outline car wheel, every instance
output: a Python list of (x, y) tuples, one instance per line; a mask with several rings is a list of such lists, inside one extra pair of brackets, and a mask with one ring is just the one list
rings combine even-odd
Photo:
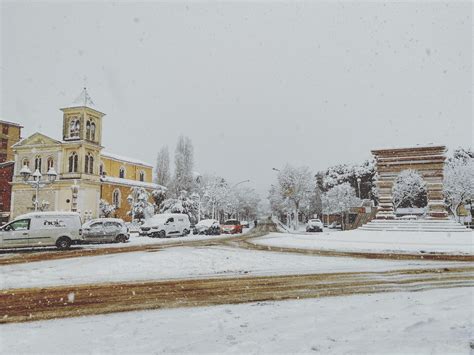
[(124, 235), (118, 235), (116, 238), (116, 242), (119, 243), (126, 243), (127, 239)]
[(163, 229), (162, 231), (158, 232), (158, 237), (161, 238), (166, 238), (166, 233)]
[(182, 236), (187, 236), (189, 233), (190, 232), (186, 229), (184, 229), (182, 233)]
[(56, 247), (61, 250), (64, 250), (69, 249), (70, 246), (72, 242), (70, 241), (72, 240), (67, 237), (62, 237), (58, 239), (56, 243)]

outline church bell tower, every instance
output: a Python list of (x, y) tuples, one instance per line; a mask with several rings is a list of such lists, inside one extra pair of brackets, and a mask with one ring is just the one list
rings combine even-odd
[(81, 93), (73, 103), (64, 108), (60, 109), (63, 113), (63, 141), (86, 141), (93, 144), (101, 145), (102, 141), (102, 120), (105, 114), (97, 110), (86, 88), (83, 88)]

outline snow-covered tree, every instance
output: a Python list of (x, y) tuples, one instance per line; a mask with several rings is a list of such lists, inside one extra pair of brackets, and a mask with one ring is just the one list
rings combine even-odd
[(324, 214), (338, 214), (346, 212), (352, 207), (360, 206), (361, 201), (356, 195), (355, 189), (347, 182), (343, 183), (335, 186), (330, 189), (322, 195), (322, 209)]
[(193, 170), (194, 164), (194, 152), (192, 143), (189, 137), (181, 136), (178, 139), (178, 141), (175, 152), (175, 170), (173, 182), (173, 188), (176, 199), (180, 196), (180, 192), (184, 190), (192, 193), (194, 186)]
[(361, 164), (352, 165), (342, 164), (331, 167), (317, 174), (317, 180), (319, 189), (323, 192), (326, 192), (333, 187), (343, 183), (348, 182), (356, 191), (358, 196), (360, 187), (360, 197), (363, 199), (371, 199), (376, 202), (378, 196), (375, 183), (376, 179), (375, 159), (365, 161)]
[(202, 212), (206, 217), (220, 220), (225, 218), (225, 213), (228, 212), (231, 205), (231, 193), (229, 185), (224, 178), (216, 176), (206, 176), (202, 179), (201, 202)]
[(99, 202), (99, 209), (100, 217), (106, 217), (104, 218), (110, 217), (115, 210), (116, 210), (116, 206), (113, 205), (102, 199)]
[(234, 193), (236, 200), (236, 212), (239, 218), (248, 220), (255, 219), (257, 215), (258, 211), (258, 207), (260, 202), (260, 197), (253, 188), (245, 187), (239, 187), (234, 189)]
[(444, 193), (447, 206), (457, 219), (457, 212), (460, 205), (474, 198), (474, 155), (471, 150), (459, 149), (454, 152), (453, 157), (447, 160), (444, 171)]
[(155, 171), (156, 179), (155, 177), (155, 182), (159, 185), (166, 187), (168, 187), (170, 183), (171, 178), (170, 165), (170, 160), (168, 146), (162, 147), (157, 156), (156, 166)]
[(185, 190), (182, 190), (178, 198), (172, 198), (164, 200), (160, 208), (160, 213), (178, 213), (187, 214), (192, 222), (197, 222), (198, 218), (198, 203), (195, 199), (191, 198)]
[(427, 205), (426, 184), (422, 176), (415, 170), (408, 169), (401, 172), (395, 180), (392, 190), (392, 195), (393, 203), (395, 208), (404, 207), (423, 207)]
[(274, 198), (269, 198), (272, 204), (272, 199), (275, 199), (275, 202), (283, 206), (283, 209), (288, 211), (291, 207), (294, 216), (293, 221), (293, 228), (296, 229), (298, 228), (300, 210), (304, 205), (309, 203), (311, 196), (314, 192), (315, 184), (311, 173), (308, 167), (294, 167), (288, 164), (283, 169), (279, 171), (277, 179), (278, 183), (276, 187), (270, 191), (278, 195)]
[(131, 215), (133, 220), (139, 219), (138, 220), (150, 218), (154, 213), (154, 208), (153, 204), (149, 202), (150, 193), (142, 187), (132, 187), (129, 195), (127, 198), (131, 208), (128, 214)]
[(151, 192), (151, 196), (153, 200), (155, 212), (158, 212), (160, 209), (161, 205), (166, 198), (166, 194), (167, 190), (165, 187), (161, 186)]
[(324, 214), (340, 214), (342, 217), (343, 224), (345, 220), (345, 216), (350, 209), (350, 208), (359, 206), (361, 203), (361, 201), (356, 195), (355, 189), (347, 182), (334, 186), (322, 195), (322, 209)]

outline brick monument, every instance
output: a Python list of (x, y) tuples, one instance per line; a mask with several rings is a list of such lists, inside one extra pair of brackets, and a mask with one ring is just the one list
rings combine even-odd
[(392, 190), (395, 180), (400, 173), (404, 170), (410, 169), (415, 170), (422, 176), (426, 183), (427, 189), (428, 215), (430, 219), (447, 219), (448, 215), (445, 207), (443, 191), (443, 176), (446, 148), (445, 146), (424, 146), (426, 147), (403, 148), (383, 149), (371, 151), (376, 160), (376, 167), (378, 174), (377, 186), (379, 191), (379, 204), (376, 219), (395, 219), (394, 208), (392, 200)]

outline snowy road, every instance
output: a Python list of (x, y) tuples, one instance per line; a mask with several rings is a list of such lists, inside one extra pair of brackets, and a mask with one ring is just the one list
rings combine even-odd
[(34, 288), (6, 290), (0, 294), (0, 323), (17, 322), (138, 310), (165, 308), (188, 307), (276, 300), (311, 298), (369, 293), (430, 290), (437, 288), (449, 288), (474, 287), (474, 267), (444, 268), (395, 270), (382, 272), (363, 272), (274, 276), (192, 279), (184, 280), (117, 283), (107, 283), (91, 285)]
[(279, 275), (346, 272), (386, 271), (393, 269), (435, 268), (472, 266), (472, 263), (414, 260), (385, 260), (352, 258), (326, 257), (288, 253), (249, 250), (225, 246), (200, 246), (198, 247), (179, 247), (145, 251), (51, 260), (1, 266), (0, 281), (0, 289), (85, 284), (111, 282), (139, 281), (173, 279), (219, 277), (249, 275)]

